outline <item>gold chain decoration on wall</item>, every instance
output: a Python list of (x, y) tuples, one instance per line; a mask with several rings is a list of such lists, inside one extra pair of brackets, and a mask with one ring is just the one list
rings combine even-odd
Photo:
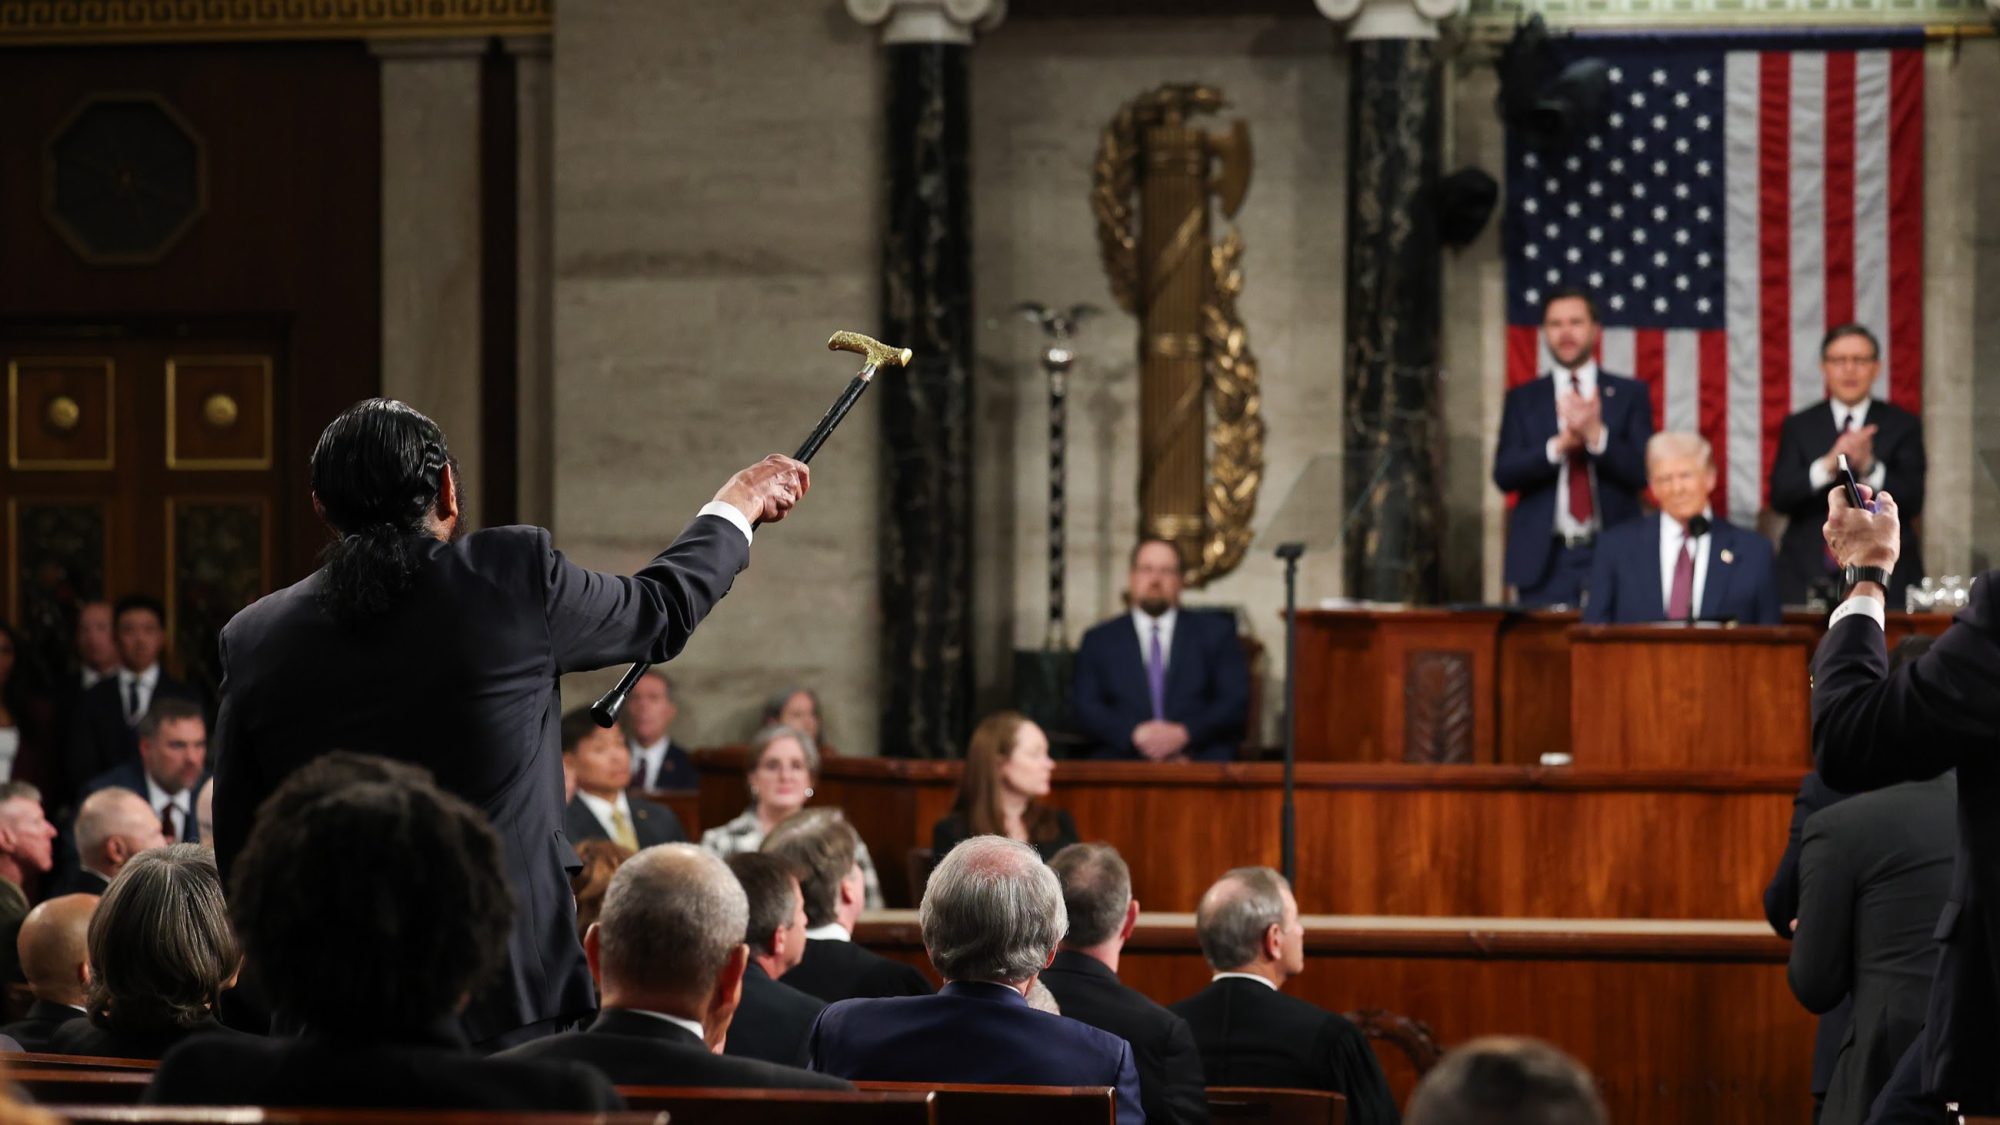
[(149, 0), (0, 0), (0, 45), (244, 41), (417, 37), (548, 36), (553, 28), (553, 0)]
[(1236, 568), (1247, 548), (1262, 473), (1264, 440), (1258, 366), (1236, 307), (1243, 283), (1241, 236), (1233, 229), (1211, 246), (1208, 237), (1212, 204), (1233, 218), (1247, 190), (1251, 162), (1247, 129), (1240, 120), (1226, 133), (1210, 134), (1186, 126), (1187, 117), (1218, 112), (1225, 104), (1220, 89), (1198, 84), (1168, 84), (1123, 105), (1102, 135), (1094, 170), (1092, 202), (1105, 269), (1117, 303), (1140, 320), (1141, 533), (1176, 540), (1189, 564), (1186, 580), (1197, 587)]

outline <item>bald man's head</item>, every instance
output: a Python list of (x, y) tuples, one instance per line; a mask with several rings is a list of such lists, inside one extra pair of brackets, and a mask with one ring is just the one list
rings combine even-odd
[(170, 843), (162, 832), (160, 820), (147, 800), (132, 790), (114, 786), (92, 793), (79, 808), (75, 830), (80, 863), (108, 879), (114, 878), (132, 856)]
[(85, 995), (88, 927), (99, 900), (97, 895), (74, 894), (53, 898), (35, 907), (24, 919), (17, 940), (17, 951), (24, 974), (36, 999), (78, 1007), (85, 1005)]

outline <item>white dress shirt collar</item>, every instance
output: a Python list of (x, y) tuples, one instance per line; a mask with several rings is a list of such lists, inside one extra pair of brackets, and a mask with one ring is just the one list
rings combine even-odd
[(135, 673), (121, 665), (118, 672), (121, 691), (136, 678), (143, 692), (149, 694), (156, 687), (161, 673), (160, 666), (157, 662), (141, 672)]
[(651, 785), (663, 763), (671, 737), (664, 736), (652, 745), (641, 746), (628, 738), (628, 746), (634, 762), (633, 776), (647, 785)]
[(627, 1010), (663, 1021), (688, 1031), (704, 1042), (706, 1041), (705, 1030), (700, 1022), (660, 1012), (636, 1008)]
[[(1700, 619), (1713, 535), (1712, 530), (1689, 541), (1683, 524), (1661, 512), (1660, 555), (1663, 612), (1671, 605), (1674, 572), (1684, 543), (1689, 543), (1693, 554), (1693, 574), (1691, 609), (1696, 618)], [(1704, 507), (1703, 514), (1713, 523), (1712, 511)]]
[(1265, 976), (1251, 973), (1230, 971), (1216, 973), (1211, 977), (1212, 982), (1227, 979), (1246, 979), (1255, 981), (1275, 991), (1279, 990), (1278, 985)]
[(191, 792), (185, 789), (175, 793), (168, 793), (149, 773), (145, 773), (147, 798), (156, 815), (160, 814), (170, 807), (174, 810), (175, 832), (174, 839), (179, 840), (185, 835), (187, 818), (191, 813)]
[(586, 792), (579, 788), (577, 792), (577, 797), (600, 823), (609, 839), (617, 839), (613, 823), (613, 810), (623, 813), (628, 827), (634, 826), (629, 804), (625, 792), (621, 790), (614, 801), (609, 801)]
[(1859, 429), (1865, 426), (1872, 398), (1865, 398), (1851, 407), (1835, 399), (1828, 399), (1832, 411), (1835, 430), (1839, 431), (1847, 427), (1847, 420), (1852, 417), (1852, 428)]
[(1582, 365), (1572, 371), (1559, 365), (1552, 367), (1547, 374), (1557, 382), (1556, 391), (1571, 391), (1570, 376), (1574, 374), (1582, 396), (1586, 398), (1593, 397), (1596, 393), (1599, 371), (1595, 359), (1586, 359)]
[(1151, 636), (1156, 623), (1159, 630), (1163, 662), (1170, 663), (1174, 633), (1178, 617), (1178, 607), (1170, 607), (1160, 617), (1154, 618), (1137, 609), (1132, 610), (1131, 615), (1138, 638), (1142, 663), (1150, 659)]
[(837, 923), (831, 922), (820, 926), (808, 928), (805, 932), (805, 937), (809, 940), (851, 941), (851, 935), (846, 929)]

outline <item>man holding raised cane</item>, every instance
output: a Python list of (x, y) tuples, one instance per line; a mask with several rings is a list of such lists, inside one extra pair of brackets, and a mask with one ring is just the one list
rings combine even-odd
[(421, 764), (441, 785), (482, 809), (498, 833), (516, 908), (503, 969), (467, 1005), (461, 1019), (470, 1041), (491, 1050), (566, 1028), (596, 1009), (593, 989), (576, 933), (567, 873), (578, 861), (564, 834), (558, 677), (631, 661), (662, 662), (675, 656), (747, 563), (753, 525), (782, 519), (808, 490), (807, 466), (775, 454), (733, 475), (672, 544), (632, 577), (590, 572), (567, 561), (541, 528), (507, 527), (460, 535), (459, 477), (437, 424), (402, 402), (376, 398), (353, 406), (326, 428), (311, 459), (314, 507), (337, 537), (314, 574), (243, 609), (222, 632), (223, 698), (216, 734), (215, 848), (225, 879), (264, 797), (295, 769), (330, 749), (355, 749)]
[(1890, 672), (1883, 625), (1889, 577), (1900, 554), (1900, 515), (1892, 494), (1860, 487), (1865, 509), (1854, 508), (1841, 488), (1832, 490), (1824, 533), (1828, 549), (1842, 569), (1845, 601), (1833, 614), (1814, 663), (1813, 736), (1821, 777), (1835, 789), (1857, 792), (1958, 769), (1958, 848), (1952, 883), (1935, 935), (1943, 943), (1928, 1007), (1925, 1028), (1876, 1104), (1878, 1116), (1921, 1099), (1931, 1110), (1950, 1100), (1970, 1115), (2000, 1112), (2000, 1074), (1991, 1063), (2000, 1052), (2000, 604), (1993, 589), (2000, 573), (1989, 571), (1974, 583), (1969, 604), (1926, 654)]

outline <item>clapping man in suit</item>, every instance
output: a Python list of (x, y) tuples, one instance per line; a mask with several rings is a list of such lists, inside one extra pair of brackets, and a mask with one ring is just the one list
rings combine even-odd
[(1592, 298), (1580, 289), (1564, 289), (1550, 295), (1544, 306), (1543, 339), (1554, 362), (1553, 370), (1506, 393), (1492, 477), (1497, 487), (1519, 495), (1508, 522), (1504, 577), (1524, 606), (1580, 605), (1598, 534), (1640, 514), (1639, 493), (1645, 483), (1644, 445), (1653, 432), (1652, 404), (1646, 386), (1637, 380), (1600, 371), (1594, 358), (1602, 330)]
[(1077, 650), (1071, 706), (1080, 730), (1093, 742), (1093, 756), (1158, 761), (1229, 760), (1244, 736), (1249, 697), (1248, 671), (1232, 614), (1184, 610), (1180, 606), (1184, 567), (1178, 546), (1168, 539), (1143, 539), (1132, 551), (1128, 590), (1132, 611), (1089, 629)]
[(629, 694), (621, 716), (623, 730), (632, 760), (631, 787), (643, 791), (670, 790), (695, 790), (698, 786), (698, 779), (689, 751), (671, 738), (670, 728), (678, 713), (669, 677), (656, 667), (642, 677)]
[(599, 919), (584, 935), (585, 953), (602, 992), (603, 1009), (587, 1030), (543, 1038), (503, 1052), (499, 1058), (585, 1063), (620, 1085), (825, 1089), (849, 1090), (848, 1083), (801, 1069), (723, 1054), (737, 1008), (750, 951), (742, 939), (750, 912), (742, 886), (720, 858), (693, 845), (672, 844), (646, 849), (621, 865), (607, 890)]
[(1709, 441), (1695, 434), (1669, 432), (1654, 435), (1647, 443), (1648, 480), (1661, 510), (1657, 517), (1630, 521), (1603, 534), (1598, 543), (1582, 620), (1592, 624), (1707, 620), (1773, 625), (1781, 620), (1770, 544), (1762, 536), (1715, 519), (1709, 501), (1717, 480)]
[[(115, 674), (105, 676), (83, 693), (70, 730), (70, 747), (64, 771), (70, 785), (79, 785), (114, 769), (137, 761), (138, 738), (136, 731), (156, 700), (172, 698), (199, 703), (199, 696), (191, 687), (166, 675), (161, 665), (165, 644), (165, 607), (155, 599), (138, 594), (120, 598), (114, 609), (114, 636), (120, 662)], [(67, 805), (67, 793), (61, 803)]]
[(92, 779), (81, 791), (86, 798), (104, 789), (117, 786), (142, 796), (152, 810), (166, 842), (202, 842), (194, 807), (195, 795), (204, 779), (208, 742), (206, 724), (199, 706), (186, 699), (162, 696), (153, 703), (138, 728), (139, 756)]
[[(1871, 331), (1859, 324), (1843, 324), (1828, 331), (1820, 350), (1827, 400), (1790, 416), (1783, 423), (1769, 481), (1769, 504), (1789, 519), (1780, 543), (1779, 591), (1784, 604), (1803, 604), (1814, 590), (1837, 593), (1839, 573), (1822, 537), (1829, 490), (1836, 484), (1837, 458), (1844, 454), (1855, 474), (1875, 491), (1892, 490), (1904, 521), (1913, 522), (1923, 510), (1927, 467), (1921, 422), (1914, 413), (1870, 396), (1881, 369), (1879, 345)], [(1913, 535), (1905, 543), (1889, 589), (1890, 605), (1901, 606), (1904, 587), (1924, 573), (1920, 547)]]
[(1245, 867), (1228, 872), (1205, 892), (1197, 907), (1197, 938), (1214, 975), (1208, 988), (1169, 1007), (1188, 1022), (1201, 1054), (1206, 1080), (1211, 1085), (1327, 1090), (1347, 1098), (1347, 1120), (1355, 1125), (1380, 1125), (1397, 1121), (1396, 1107), (1380, 1065), (1362, 1032), (1337, 1013), (1325, 1011), (1279, 990), (1288, 979), (1304, 971), (1304, 929), (1290, 885), (1281, 874), (1267, 867)]
[(1132, 1047), (1112, 1033), (1032, 1008), (1025, 994), (1052, 960), (1068, 922), (1059, 880), (1030, 845), (1002, 837), (978, 835), (953, 848), (930, 876), (917, 917), (927, 955), (946, 984), (936, 996), (849, 1000), (831, 1004), (821, 1015), (811, 1037), (811, 1068), (855, 1080), (1116, 1087), (1115, 1119), (1121, 1123), (1145, 1121)]
[(578, 790), (565, 809), (565, 832), (572, 843), (590, 839), (609, 839), (635, 851), (663, 843), (683, 842), (687, 837), (676, 815), (670, 808), (629, 794), (626, 788), (631, 776), (630, 755), (623, 735), (617, 730), (598, 727), (585, 707), (566, 713), (561, 722), (562, 754), (571, 763)]
[(1186, 1021), (1118, 980), (1120, 952), (1136, 926), (1140, 904), (1132, 897), (1130, 870), (1115, 848), (1103, 843), (1079, 843), (1064, 848), (1049, 861), (1061, 883), (1070, 926), (1052, 962), (1039, 977), (1066, 1016), (1118, 1036), (1131, 1045), (1139, 1075), (1142, 1104), (1149, 1121), (1162, 1125), (1206, 1123), (1209, 1119), (1200, 1056)]
[(805, 1065), (809, 1032), (826, 1003), (786, 984), (781, 980), (804, 956), (807, 926), (803, 895), (798, 878), (782, 859), (759, 851), (733, 855), (725, 861), (744, 889), (748, 904), (747, 944), (751, 955), (744, 974), (742, 995), (726, 1048), (726, 1054), (790, 1065)]
[(806, 808), (782, 821), (765, 839), (759, 850), (783, 861), (799, 875), (807, 922), (805, 951), (786, 975), (786, 984), (828, 1003), (855, 997), (927, 996), (933, 990), (919, 970), (854, 944), (850, 936), (866, 902), (866, 880), (858, 861), (860, 838), (837, 808)]

